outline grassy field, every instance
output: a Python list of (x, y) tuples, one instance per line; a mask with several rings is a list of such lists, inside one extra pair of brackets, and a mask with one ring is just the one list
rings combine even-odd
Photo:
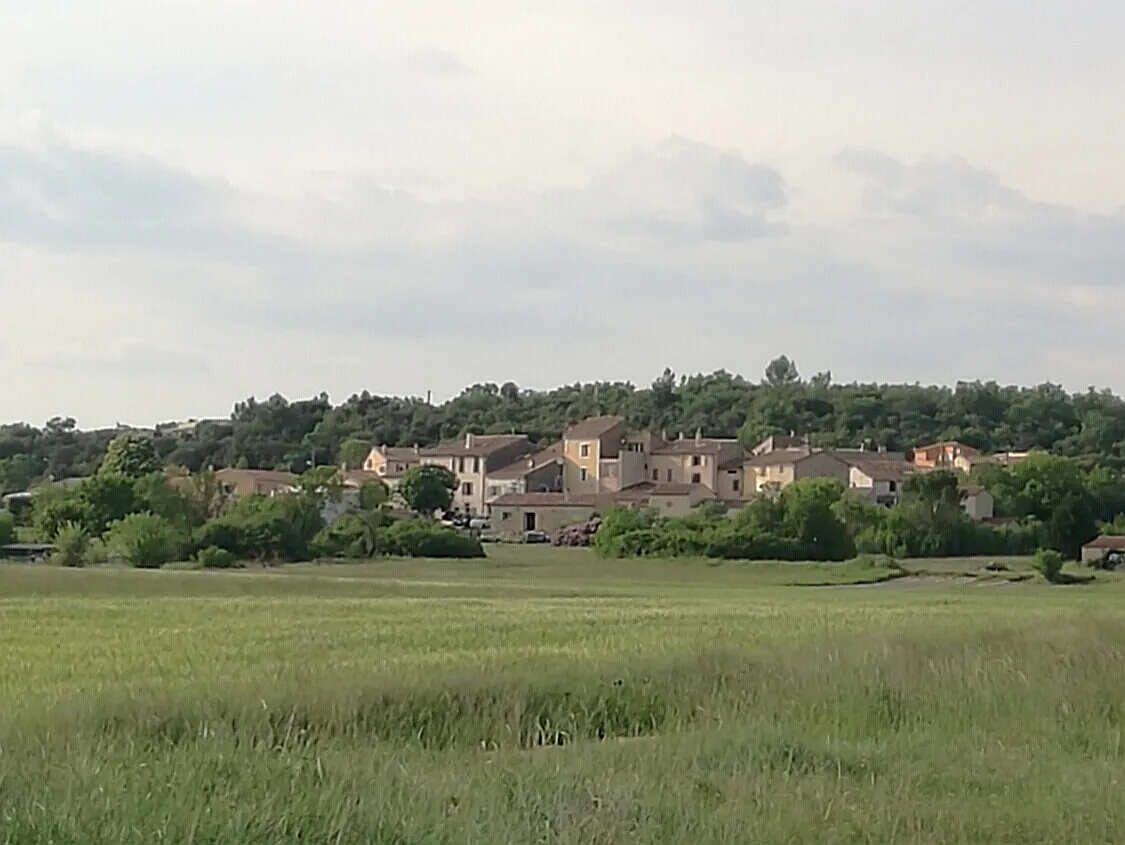
[(1010, 561), (1011, 572), (980, 578), (983, 561), (919, 562), (907, 573), (860, 565), (605, 562), (577, 549), (495, 548), (489, 561), (314, 565), (225, 573), (0, 566), (0, 843), (239, 843), (921, 843), (1113, 843), (1125, 841), (1125, 742), (1125, 585), (1111, 575), (1084, 586), (1053, 587), (1025, 579), (1026, 561)]

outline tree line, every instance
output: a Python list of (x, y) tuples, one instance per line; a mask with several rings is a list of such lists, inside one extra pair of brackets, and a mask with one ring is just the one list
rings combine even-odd
[[(429, 518), (435, 504), (448, 506), (457, 479), (445, 468), (428, 466), (414, 469), (403, 493), (416, 514), (412, 516), (393, 512), (388, 506), (388, 489), (379, 481), (370, 481), (360, 489), (353, 510), (328, 524), (325, 506), (344, 495), (340, 477), (335, 466), (311, 468), (296, 479), (293, 491), (271, 495), (227, 496), (209, 469), (193, 474), (168, 474), (150, 438), (130, 433), (112, 440), (95, 474), (74, 485), (53, 485), (43, 488), (18, 513), (36, 541), (53, 545), (56, 564), (81, 567), (115, 560), (141, 568), (157, 568), (171, 562), (192, 560), (200, 568), (227, 568), (249, 560), (265, 562), (295, 562), (322, 558), (423, 557), (484, 557), (483, 549), (476, 538), (443, 526)], [(9, 541), (14, 533), (11, 515), (0, 515), (0, 545)]]

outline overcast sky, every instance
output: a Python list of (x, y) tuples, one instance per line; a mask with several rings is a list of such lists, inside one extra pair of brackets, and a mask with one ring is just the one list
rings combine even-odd
[(769, 359), (785, 352), (808, 374), (830, 369), (837, 380), (1060, 382), (1077, 391), (1091, 384), (1125, 390), (1125, 49), (1125, 4), (1096, 0), (538, 0), (420, 0), (374, 3), (363, 0), (4, 0), (0, 16), (0, 422), (74, 415), (84, 427), (224, 415), (246, 396), (377, 393), (453, 395), (470, 382), (513, 380), (529, 388), (600, 379), (650, 381), (666, 366), (685, 373), (723, 368), (758, 378)]

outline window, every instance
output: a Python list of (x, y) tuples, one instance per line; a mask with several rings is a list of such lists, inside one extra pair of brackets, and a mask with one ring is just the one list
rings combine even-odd
[(655, 482), (659, 481), (659, 469), (652, 469), (652, 480)]
[(386, 473), (386, 465), (382, 465), (378, 467), (377, 474), (383, 477)]
[(672, 469), (668, 469), (666, 474), (667, 482), (670, 483), (673, 481), (673, 471)]
[(701, 466), (701, 457), (697, 455), (692, 457), (692, 466)]
[(590, 451), (590, 443), (580, 443), (580, 457), (585, 458), (589, 457)]
[(736, 493), (740, 491), (740, 480), (736, 479), (732, 481), (732, 491)]
[(473, 457), (473, 473), (479, 473), (480, 469), (480, 457)]
[(461, 489), (462, 495), (467, 496), (471, 496), (473, 493), (473, 486), (472, 482), (463, 482)]
[(458, 463), (457, 472), (464, 473), (465, 469), (465, 458), (459, 458)]
[(588, 470), (585, 468), (580, 468), (580, 479), (583, 483), (588, 480)]
[(496, 496), (500, 495), (500, 487), (495, 485), (488, 487), (489, 496)]
[(893, 493), (894, 492), (896, 492), (896, 486), (897, 488), (896, 482), (892, 480), (893, 481), (889, 481), (889, 491)]
[(693, 473), (691, 477), (691, 484), (701, 484), (701, 475), (698, 473)]

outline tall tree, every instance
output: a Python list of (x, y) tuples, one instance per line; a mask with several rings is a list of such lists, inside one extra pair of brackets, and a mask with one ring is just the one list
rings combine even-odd
[(115, 437), (109, 444), (98, 471), (100, 475), (116, 475), (132, 479), (136, 479), (162, 470), (162, 462), (156, 450), (153, 438), (143, 434), (128, 432)]

